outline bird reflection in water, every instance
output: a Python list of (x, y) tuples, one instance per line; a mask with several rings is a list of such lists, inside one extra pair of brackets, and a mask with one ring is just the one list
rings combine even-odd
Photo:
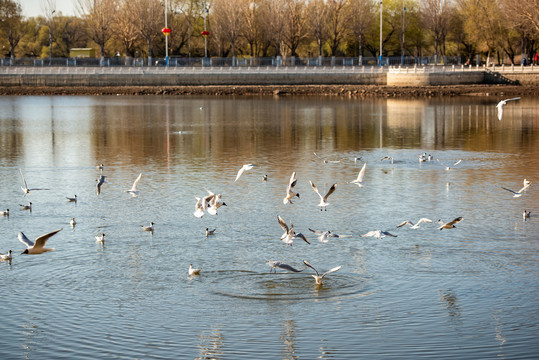
[(223, 358), (224, 353), (222, 349), (224, 345), (224, 339), (221, 330), (217, 329), (211, 329), (209, 334), (207, 335), (203, 333), (199, 334), (200, 344), (198, 345), (200, 356), (196, 358), (196, 360), (209, 359), (218, 359)]
[(455, 293), (451, 289), (444, 291), (439, 290), (440, 302), (447, 310), (450, 318), (455, 321), (460, 321), (461, 312), (460, 307), (458, 303), (458, 299)]

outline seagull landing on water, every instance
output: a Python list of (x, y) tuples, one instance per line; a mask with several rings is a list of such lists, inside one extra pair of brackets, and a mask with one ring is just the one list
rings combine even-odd
[(503, 189), (512, 193), (513, 193), (513, 197), (521, 197), (526, 190), (530, 187), (531, 182), (525, 179), (524, 178), (523, 185), (524, 185), (520, 190), (516, 191), (503, 187), (501, 188)]
[(397, 237), (397, 235), (394, 235), (390, 233), (387, 231), (378, 230), (374, 230), (366, 233), (367, 234), (360, 235), (360, 237), (374, 237), (380, 239), (387, 236), (392, 237)]
[(134, 182), (131, 189), (124, 191), (129, 193), (134, 197), (135, 197), (139, 195), (140, 191), (137, 190), (137, 186), (141, 179), (142, 175), (142, 173), (141, 172)]
[(438, 222), (441, 226), (440, 225), (439, 230), (455, 228), (457, 227), (454, 225), (462, 221), (463, 219), (463, 217), (459, 217), (449, 222), (445, 223), (441, 220), (438, 220)]
[(246, 164), (242, 166), (238, 172), (236, 177), (234, 181), (235, 183), (238, 180), (245, 171), (250, 170), (257, 165), (250, 163), (252, 164)]
[(315, 185), (312, 181), (308, 181), (313, 189), (319, 196), (320, 197), (320, 201), (318, 205), (319, 207), (322, 212), (322, 208), (327, 211), (326, 207), (330, 204), (327, 201), (328, 198), (336, 189), (337, 184), (336, 183), (332, 185), (328, 191), (325, 196), (322, 196), (319, 191)]
[(420, 218), (417, 223), (414, 224), (413, 222), (409, 221), (404, 221), (400, 223), (397, 227), (398, 228), (402, 227), (408, 224), (408, 226), (409, 224), (411, 229), (417, 229), (421, 223), (426, 222), (430, 223), (433, 221), (427, 218)]
[(322, 285), (323, 283), (323, 281), (322, 281), (325, 276), (333, 272), (335, 272), (341, 269), (343, 267), (341, 266), (335, 267), (329, 270), (321, 275), (320, 276), (318, 272), (308, 261), (304, 260), (303, 259), (303, 263), (307, 266), (314, 270), (315, 274), (316, 275), (312, 275), (315, 280), (317, 286), (318, 285)]
[(22, 178), (23, 184), (23, 185), (21, 188), (24, 194), (29, 194), (30, 191), (45, 190), (50, 190), (46, 188), (31, 188), (33, 189), (28, 188), (27, 184), (21, 169), (19, 168), (20, 173)]
[(278, 261), (268, 260), (267, 263), (271, 268), (270, 269), (270, 273), (272, 272), (276, 273), (276, 267), (293, 272), (300, 272), (304, 270), (299, 270), (293, 267), (292, 266)]
[(202, 268), (197, 268), (199, 269), (193, 268), (192, 264), (190, 264), (188, 272), (189, 275), (200, 275), (200, 270), (201, 272)]
[(309, 240), (301, 233), (295, 233), (293, 224), (291, 223), (289, 228), (288, 226), (284, 220), (279, 216), (278, 215), (278, 220), (279, 224), (282, 228), (284, 231), (283, 235), (281, 236), (281, 240), (287, 244), (292, 245), (294, 239), (298, 238), (301, 239), (307, 243), (310, 244)]
[(503, 106), (507, 104), (507, 101), (519, 100), (520, 98), (521, 97), (518, 97), (514, 98), (502, 100), (496, 105), (498, 117), (498, 120), (502, 121), (503, 111)]
[(359, 187), (363, 187), (364, 185), (363, 179), (365, 174), (366, 168), (366, 164), (365, 162), (363, 166), (360, 170), (356, 179), (350, 182), (350, 183), (358, 185)]
[(63, 229), (61, 228), (51, 232), (40, 236), (36, 238), (34, 242), (28, 239), (23, 232), (18, 232), (18, 238), (21, 242), (27, 246), (27, 249), (22, 252), (21, 255), (24, 254), (34, 255), (35, 254), (41, 254), (45, 252), (53, 251), (53, 248), (45, 248), (46, 243), (48, 239)]

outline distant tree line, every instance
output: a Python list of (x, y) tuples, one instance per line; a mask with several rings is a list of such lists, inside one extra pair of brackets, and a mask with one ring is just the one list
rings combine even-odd
[[(380, 11), (382, 8), (382, 40), (383, 56), (408, 56), (457, 56), (474, 60), (479, 54), (484, 62), (515, 63), (520, 61), (522, 56), (532, 59), (539, 46), (539, 0), (382, 0), (342, 0), (167, 0), (168, 26), (171, 30), (168, 40), (170, 56), (204, 57), (204, 40), (201, 33), (206, 25), (208, 55), (223, 57), (315, 56), (378, 57), (380, 46)], [(161, 31), (164, 26), (165, 0), (78, 0), (78, 16), (65, 16), (54, 11), (52, 0), (42, 0), (44, 16), (24, 18), (19, 0), (0, 0), (0, 38), (3, 57), (50, 57), (68, 57), (70, 48), (94, 47), (102, 57), (122, 56), (133, 57), (165, 57), (165, 37)]]

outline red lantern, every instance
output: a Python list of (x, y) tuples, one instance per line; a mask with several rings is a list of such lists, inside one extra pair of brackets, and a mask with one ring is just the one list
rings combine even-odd
[(204, 30), (205, 31), (201, 31), (201, 35), (204, 37), (210, 36), (209, 35), (210, 33), (208, 31)]
[(167, 36), (171, 33), (171, 29), (167, 27), (168, 28), (162, 28), (162, 30), (161, 30), (164, 35)]

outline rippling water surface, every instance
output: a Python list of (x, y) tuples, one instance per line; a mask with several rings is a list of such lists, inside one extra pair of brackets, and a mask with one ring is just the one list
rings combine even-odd
[[(0, 345), (3, 358), (212, 358), (217, 359), (468, 358), (531, 358), (539, 356), (539, 193), (534, 186), (539, 179), (538, 98), (525, 98), (505, 106), (503, 121), (496, 120), (495, 105), (499, 98), (456, 98), (432, 100), (344, 99), (339, 98), (85, 97), (1, 97), (0, 102), (0, 209), (10, 208), (10, 216), (0, 218), (0, 252), (14, 251), (13, 261), (0, 263)], [(279, 260), (302, 270), (304, 258), (322, 272), (342, 264), (342, 269), (325, 277), (323, 285), (316, 286), (309, 267), (299, 273), (271, 272), (266, 260)], [(56, 250), (40, 255), (20, 255), (25, 246), (16, 239), (21, 230), (31, 239), (59, 228), (64, 228), (46, 244)], [(226, 206), (199, 219), (193, 215), (196, 199), (208, 192), (221, 193)], [(310, 239), (311, 245), (297, 239), (291, 247), (280, 241), (279, 215)], [(301, 195), (292, 205), (281, 203), (292, 171), (297, 173), (296, 191)], [(336, 182), (337, 190), (330, 196), (327, 211), (321, 211), (309, 179), (324, 193)], [(309, 228), (350, 236), (320, 243)], [(448, 221), (460, 216), (465, 219), (454, 229), (438, 231), (437, 219)], [(405, 220), (416, 221), (423, 216), (433, 220), (415, 229), (395, 226)], [(95, 184), (101, 162), (108, 182), (97, 197)], [(367, 165), (364, 188), (350, 184), (365, 161)], [(519, 190), (525, 177), (533, 183), (519, 199), (500, 187)], [(359, 236), (375, 229), (388, 230), (398, 237), (375, 238)], [(30, 188), (49, 188), (22, 196), (20, 167)], [(137, 198), (126, 193), (139, 173), (143, 173)], [(258, 165), (234, 182), (237, 171), (247, 162)], [(187, 276), (189, 264), (202, 268), (201, 276)], [(419, 163), (418, 154), (431, 154), (435, 160)], [(140, 229), (152, 221), (156, 224), (153, 234)], [(94, 235), (105, 233), (104, 247), (95, 242)], [(19, 210), (19, 205), (32, 201), (32, 212)], [(215, 236), (205, 237), (205, 228), (217, 228)], [(524, 222), (522, 210), (531, 210), (532, 216)], [(78, 223), (73, 229), (68, 223), (73, 216)], [(77, 204), (66, 201), (76, 194)]]

